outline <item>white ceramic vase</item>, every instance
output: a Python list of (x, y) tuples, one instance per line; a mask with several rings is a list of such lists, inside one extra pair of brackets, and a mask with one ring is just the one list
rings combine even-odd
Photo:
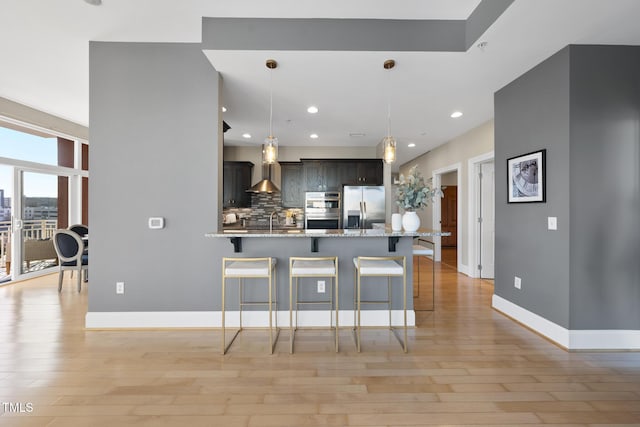
[(402, 229), (402, 215), (398, 213), (393, 213), (391, 219), (392, 231), (401, 231)]
[(420, 219), (415, 211), (408, 211), (403, 214), (402, 219), (402, 226), (406, 232), (416, 232), (420, 226)]

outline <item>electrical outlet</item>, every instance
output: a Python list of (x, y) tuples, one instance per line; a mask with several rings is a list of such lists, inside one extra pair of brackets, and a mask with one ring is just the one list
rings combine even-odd
[(325, 293), (325, 281), (323, 281), (319, 280), (317, 283), (317, 292), (320, 293)]
[(521, 278), (520, 278), (516, 276), (514, 278), (514, 287), (518, 289), (521, 289)]
[(116, 282), (116, 294), (124, 294), (124, 282)]

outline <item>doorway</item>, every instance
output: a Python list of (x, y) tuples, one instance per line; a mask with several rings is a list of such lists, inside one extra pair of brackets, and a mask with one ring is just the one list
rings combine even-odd
[(58, 175), (54, 174), (30, 171), (16, 168), (19, 193), (21, 197), (16, 199), (16, 210), (14, 224), (14, 240), (16, 251), (19, 255), (17, 267), (14, 271), (16, 278), (29, 273), (40, 272), (54, 268), (57, 264), (57, 256), (53, 243), (53, 235), (58, 228)]
[(468, 203), (469, 207), (468, 216), (470, 233), (468, 237), (469, 243), (469, 275), (474, 278), (493, 279), (494, 275), (495, 208), (495, 175), (494, 152), (489, 152), (469, 160), (469, 198)]
[(442, 175), (441, 180), (441, 190), (443, 194), (441, 201), (441, 231), (450, 233), (450, 236), (442, 237), (441, 243), (442, 257), (442, 262), (452, 267), (457, 268), (458, 237), (457, 228), (458, 217), (457, 206), (458, 193), (457, 178), (457, 173), (454, 171)]
[(462, 189), (461, 168), (461, 164), (457, 163), (440, 169), (434, 170), (432, 174), (432, 183), (433, 187), (442, 189), (444, 193), (448, 193), (442, 198), (436, 197), (433, 203), (433, 213), (432, 217), (434, 230), (439, 230), (452, 232), (450, 237), (434, 237), (435, 255), (435, 260), (443, 263), (446, 259), (448, 264), (453, 266), (459, 271), (466, 273), (466, 269), (461, 262), (461, 252), (460, 238), (462, 234), (461, 229), (461, 221), (457, 220), (460, 216), (461, 206), (461, 200), (458, 194)]

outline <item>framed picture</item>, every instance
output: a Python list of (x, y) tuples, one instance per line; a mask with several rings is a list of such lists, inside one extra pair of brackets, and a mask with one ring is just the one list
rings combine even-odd
[(508, 192), (508, 203), (514, 203), (539, 202), (546, 202), (545, 180), (545, 164), (546, 150), (544, 149), (535, 152), (507, 159)]

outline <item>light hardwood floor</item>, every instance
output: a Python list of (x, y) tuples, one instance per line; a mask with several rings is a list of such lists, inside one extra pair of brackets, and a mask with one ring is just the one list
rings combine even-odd
[[(65, 282), (62, 294), (57, 294), (55, 275), (0, 288), (0, 402), (32, 404), (33, 412), (20, 414), (0, 408), (0, 426), (309, 426), (528, 425), (589, 426), (640, 425), (640, 352), (566, 352), (490, 308), (492, 283), (467, 278), (451, 268), (437, 264), (436, 312), (417, 312), (418, 327), (410, 331), (409, 354), (404, 354), (394, 337), (386, 330), (363, 330), (363, 353), (357, 354), (350, 331), (342, 331), (340, 354), (333, 353), (331, 333), (320, 330), (299, 331), (296, 340), (296, 355), (288, 354), (288, 333), (284, 329), (274, 355), (267, 355), (268, 340), (265, 331), (248, 331), (241, 335), (226, 356), (221, 356), (219, 330), (132, 331), (84, 331), (83, 326), (87, 303), (87, 285), (79, 295), (70, 280)], [(430, 282), (430, 272), (421, 277)]]

